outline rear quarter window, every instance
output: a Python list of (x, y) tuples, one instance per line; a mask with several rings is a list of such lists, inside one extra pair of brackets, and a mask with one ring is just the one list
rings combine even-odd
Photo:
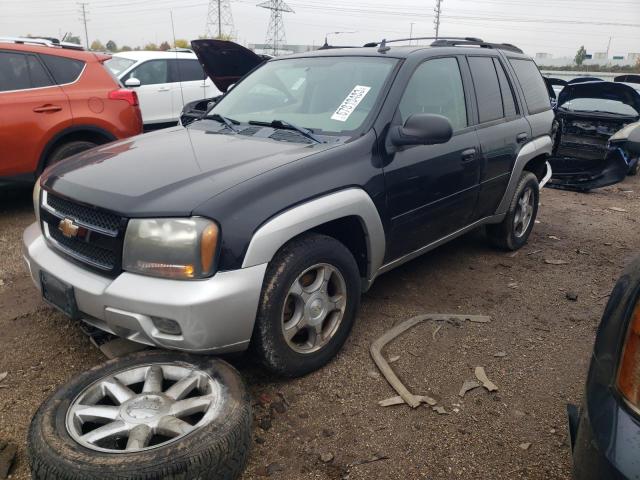
[(42, 54), (40, 56), (56, 82), (59, 85), (72, 83), (76, 81), (84, 69), (85, 62), (79, 60), (56, 56), (52, 55)]
[(526, 104), (530, 115), (551, 109), (550, 97), (542, 76), (536, 64), (531, 60), (523, 59), (509, 58), (509, 61), (523, 90)]

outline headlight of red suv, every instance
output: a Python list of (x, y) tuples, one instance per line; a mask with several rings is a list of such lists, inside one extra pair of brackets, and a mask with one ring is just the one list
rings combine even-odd
[(214, 274), (215, 260), (219, 237), (219, 228), (215, 222), (201, 217), (185, 218), (131, 219), (128, 224), (124, 242), (123, 257), (123, 269), (129, 272), (152, 276), (179, 279), (197, 279), (209, 277)]
[(617, 381), (617, 386), (619, 391), (626, 400), (636, 409), (640, 409), (640, 300), (635, 307), (629, 325), (626, 340), (623, 349), (618, 370)]

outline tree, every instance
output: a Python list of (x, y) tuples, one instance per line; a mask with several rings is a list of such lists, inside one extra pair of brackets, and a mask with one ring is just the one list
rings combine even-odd
[(76, 36), (69, 32), (63, 37), (63, 41), (80, 45), (81, 44), (81, 40), (79, 36)]
[(575, 62), (578, 66), (582, 65), (587, 56), (587, 54), (586, 49), (582, 45), (578, 50), (575, 57)]
[(174, 47), (177, 48), (183, 48), (187, 49), (190, 48), (190, 45), (188, 41), (183, 39), (176, 39), (174, 43)]
[(144, 46), (143, 50), (152, 51), (156, 51), (158, 50), (158, 46), (154, 43), (149, 43)]
[(99, 41), (101, 40), (95, 40), (91, 43), (90, 50), (99, 51), (105, 51), (105, 46)]
[(106, 49), (111, 52), (117, 52), (118, 50), (117, 44), (112, 40), (109, 40), (106, 44)]
[(166, 51), (170, 49), (171, 48), (170, 44), (166, 41), (163, 41), (159, 46), (159, 50), (164, 51)]
[(124, 52), (126, 51), (130, 51), (133, 49), (129, 46), (125, 45), (121, 47), (120, 51)]

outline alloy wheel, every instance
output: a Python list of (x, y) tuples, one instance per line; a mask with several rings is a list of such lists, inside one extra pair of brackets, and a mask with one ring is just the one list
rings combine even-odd
[(535, 196), (532, 187), (527, 187), (522, 192), (519, 198), (518, 197), (513, 223), (515, 237), (519, 238), (522, 237), (526, 232), (531, 222), (533, 216)]

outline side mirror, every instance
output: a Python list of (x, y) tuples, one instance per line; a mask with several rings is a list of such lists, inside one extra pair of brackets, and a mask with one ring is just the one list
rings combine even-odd
[(442, 115), (421, 113), (412, 115), (408, 118), (403, 126), (399, 126), (393, 127), (390, 131), (390, 139), (392, 144), (396, 146), (425, 145), (430, 145), (446, 143), (452, 137), (453, 129), (450, 120)]
[(125, 82), (125, 86), (133, 88), (142, 86), (141, 85), (141, 83), (139, 79), (130, 77)]

